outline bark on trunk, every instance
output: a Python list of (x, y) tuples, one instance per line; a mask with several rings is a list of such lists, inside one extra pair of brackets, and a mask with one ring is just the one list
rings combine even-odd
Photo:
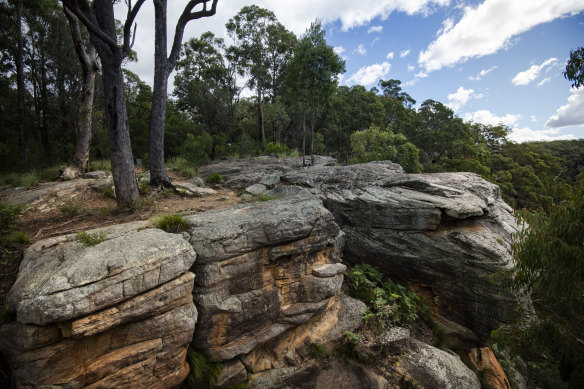
[(17, 12), (17, 53), (16, 57), (17, 79), (17, 98), (18, 120), (18, 135), (19, 167), (22, 172), (25, 169), (27, 160), (26, 146), (25, 141), (24, 116), (24, 85), (23, 62), (23, 47), (22, 24), (22, 10), (23, 4), (22, 0), (18, 0), (16, 4)]
[(311, 143), (310, 147), (311, 157), (311, 166), (314, 166), (315, 162), (314, 155), (314, 138), (315, 118), (315, 108), (314, 103), (311, 108)]
[(260, 129), (260, 133), (261, 141), (264, 151), (266, 146), (265, 137), (265, 119), (264, 114), (263, 99), (263, 95), (262, 91), (259, 87), (258, 90), (258, 99), (259, 113)]
[(74, 46), (82, 68), (83, 78), (83, 82), (81, 94), (81, 101), (75, 129), (76, 141), (75, 147), (74, 162), (75, 165), (82, 173), (89, 172), (89, 155), (91, 139), (91, 131), (95, 81), (95, 77), (98, 70), (97, 55), (95, 48), (90, 42), (86, 50), (83, 44), (80, 26), (77, 18), (65, 5), (64, 12), (68, 19)]
[(113, 178), (116, 191), (116, 198), (119, 207), (125, 209), (133, 209), (136, 199), (139, 197), (133, 161), (128, 123), (124, 90), (124, 82), (122, 70), (120, 65), (116, 66), (106, 65), (104, 62), (104, 56), (101, 55), (103, 67), (103, 86), (105, 101), (105, 109), (109, 140), (111, 165)]
[(303, 163), (303, 167), (306, 166), (305, 155), (305, 139), (306, 125), (305, 110), (303, 107), (302, 131), (302, 151)]
[(165, 169), (164, 156), (164, 132), (166, 112), (167, 92), (167, 85), (169, 73), (167, 57), (167, 22), (166, 20), (167, 8), (166, 0), (154, 0), (155, 14), (155, 60), (153, 96), (151, 112), (150, 129), (149, 154), (150, 185), (167, 187), (171, 186), (170, 180)]

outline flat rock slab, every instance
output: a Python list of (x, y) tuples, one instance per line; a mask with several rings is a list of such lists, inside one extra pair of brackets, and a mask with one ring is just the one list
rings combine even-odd
[(8, 301), (16, 311), (18, 321), (22, 323), (32, 323), (40, 325), (79, 318), (126, 300), (178, 277), (189, 269), (195, 260), (195, 252), (181, 234), (171, 234), (155, 228), (147, 228), (149, 222), (139, 222), (93, 230), (86, 233), (104, 237), (103, 242), (89, 247), (76, 240), (73, 234), (36, 242), (25, 252), (17, 280), (8, 295)]

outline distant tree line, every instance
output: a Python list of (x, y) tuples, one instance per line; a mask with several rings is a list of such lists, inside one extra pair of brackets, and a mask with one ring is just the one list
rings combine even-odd
[[(152, 164), (159, 174), (157, 184), (166, 184), (169, 177), (159, 172), (166, 159), (183, 158), (195, 165), (222, 158), (244, 158), (261, 154), (296, 155), (324, 154), (334, 156), (343, 164), (388, 159), (401, 164), (407, 172), (434, 172), (467, 171), (474, 172), (499, 185), (506, 201), (518, 208), (548, 206), (558, 200), (564, 185), (573, 185), (584, 164), (584, 140), (516, 144), (508, 141), (509, 128), (464, 121), (442, 102), (427, 99), (416, 108), (416, 101), (403, 90), (399, 80), (382, 80), (370, 90), (360, 85), (340, 86), (337, 78), (344, 70), (344, 63), (326, 42), (324, 31), (317, 19), (300, 38), (288, 30), (271, 11), (255, 6), (247, 6), (228, 21), (226, 28), (234, 43), (231, 47), (209, 32), (175, 45), (168, 57), (166, 51), (158, 53), (157, 92), (124, 66), (136, 56), (131, 50), (132, 25), (116, 23), (116, 39), (127, 51), (121, 63), (125, 104), (132, 158), (142, 160), (147, 167), (155, 150), (157, 162)], [(88, 54), (95, 39), (84, 27), (78, 27), (81, 37), (76, 41), (61, 3), (56, 0), (24, 1), (22, 20), (24, 95), (23, 127), (26, 161), (19, 153), (19, 124), (17, 104), (17, 59), (18, 35), (15, 11), (17, 1), (0, 3), (0, 23), (5, 26), (0, 33), (0, 169), (11, 170), (23, 163), (28, 169), (76, 161), (76, 135), (81, 124), (80, 114), (88, 112), (81, 97), (87, 73), (75, 49), (83, 46)], [(105, 102), (103, 58), (91, 68), (96, 69), (95, 96), (90, 118), (91, 138), (90, 159), (109, 159), (113, 142), (108, 135), (109, 116)], [(172, 97), (160, 96), (172, 67), (177, 70)], [(166, 1), (156, 0), (157, 24), (165, 23)], [(185, 18), (194, 17), (194, 10), (185, 8)], [(165, 122), (157, 124), (151, 119), (162, 117)]]

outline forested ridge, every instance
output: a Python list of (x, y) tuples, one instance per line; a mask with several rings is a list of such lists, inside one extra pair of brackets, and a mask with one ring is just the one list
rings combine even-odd
[[(517, 208), (546, 206), (559, 199), (562, 185), (572, 185), (584, 163), (584, 140), (516, 144), (508, 141), (509, 127), (466, 122), (440, 101), (426, 100), (420, 104), (402, 88), (399, 80), (380, 80), (379, 85), (368, 90), (361, 85), (347, 86), (338, 84), (338, 75), (344, 71), (344, 62), (326, 43), (322, 27), (317, 20), (304, 35), (297, 37), (278, 21), (271, 11), (252, 6), (246, 7), (227, 23), (228, 32), (235, 44), (231, 46), (210, 32), (184, 41), (177, 61), (173, 92), (166, 105), (164, 156), (171, 160), (182, 159), (195, 166), (214, 159), (247, 157), (274, 153), (280, 155), (299, 153), (330, 155), (345, 163), (387, 159), (400, 163), (409, 172), (435, 172), (468, 171), (477, 173), (500, 186), (507, 202)], [(23, 24), (25, 100), (24, 109), (24, 140), (27, 159), (20, 164), (27, 170), (73, 162), (83, 75), (62, 5), (55, 0), (24, 1)], [(17, 38), (14, 5), (3, 2), (0, 7), (3, 29), (0, 37), (2, 50), (0, 82), (0, 167), (5, 172), (14, 170), (19, 164), (16, 64)], [(149, 130), (153, 98), (152, 88), (129, 70), (123, 70), (127, 111), (133, 157), (148, 167), (149, 151)], [(109, 152), (101, 72), (97, 72), (92, 118), (90, 160), (109, 159)], [(131, 51), (125, 63), (136, 59)], [(83, 27), (83, 40), (88, 41), (87, 32)]]

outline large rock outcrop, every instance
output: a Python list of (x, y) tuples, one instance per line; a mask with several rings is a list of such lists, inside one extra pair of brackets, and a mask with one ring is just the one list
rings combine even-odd
[(167, 233), (149, 226), (149, 222), (137, 222), (88, 232), (103, 237), (103, 242), (89, 247), (76, 240), (73, 234), (36, 242), (26, 251), (16, 283), (9, 293), (8, 299), (16, 314), (16, 321), (5, 325), (0, 329), (0, 347), (10, 361), (16, 387), (77, 388), (81, 387), (102, 388), (122, 387), (169, 388), (180, 384), (189, 371), (185, 358), (197, 318), (197, 312), (192, 300), (194, 274), (188, 272), (195, 259), (195, 252), (182, 235)]
[(257, 346), (267, 342), (292, 327), (305, 322), (325, 309), (342, 285), (345, 266), (339, 263), (343, 237), (330, 212), (326, 210), (317, 198), (302, 198), (253, 203), (249, 205), (208, 212), (187, 217), (190, 229), (190, 241), (198, 255), (193, 271), (198, 275), (195, 281), (194, 299), (199, 311), (199, 320), (193, 343), (213, 360), (227, 360), (249, 352)]
[(511, 208), (502, 201), (498, 187), (471, 173), (405, 174), (399, 165), (388, 162), (379, 162), (347, 166), (306, 168), (286, 173), (281, 179), (287, 183), (304, 186), (322, 198), (325, 206), (334, 214), (335, 220), (346, 234), (345, 259), (354, 263), (371, 263), (393, 278), (416, 289), (435, 304), (437, 321), (454, 337), (454, 346), (463, 348), (485, 343), (492, 330), (510, 319), (515, 299), (500, 295), (500, 287), (489, 280), (490, 275), (513, 265), (510, 250), (512, 235), (517, 229)]

